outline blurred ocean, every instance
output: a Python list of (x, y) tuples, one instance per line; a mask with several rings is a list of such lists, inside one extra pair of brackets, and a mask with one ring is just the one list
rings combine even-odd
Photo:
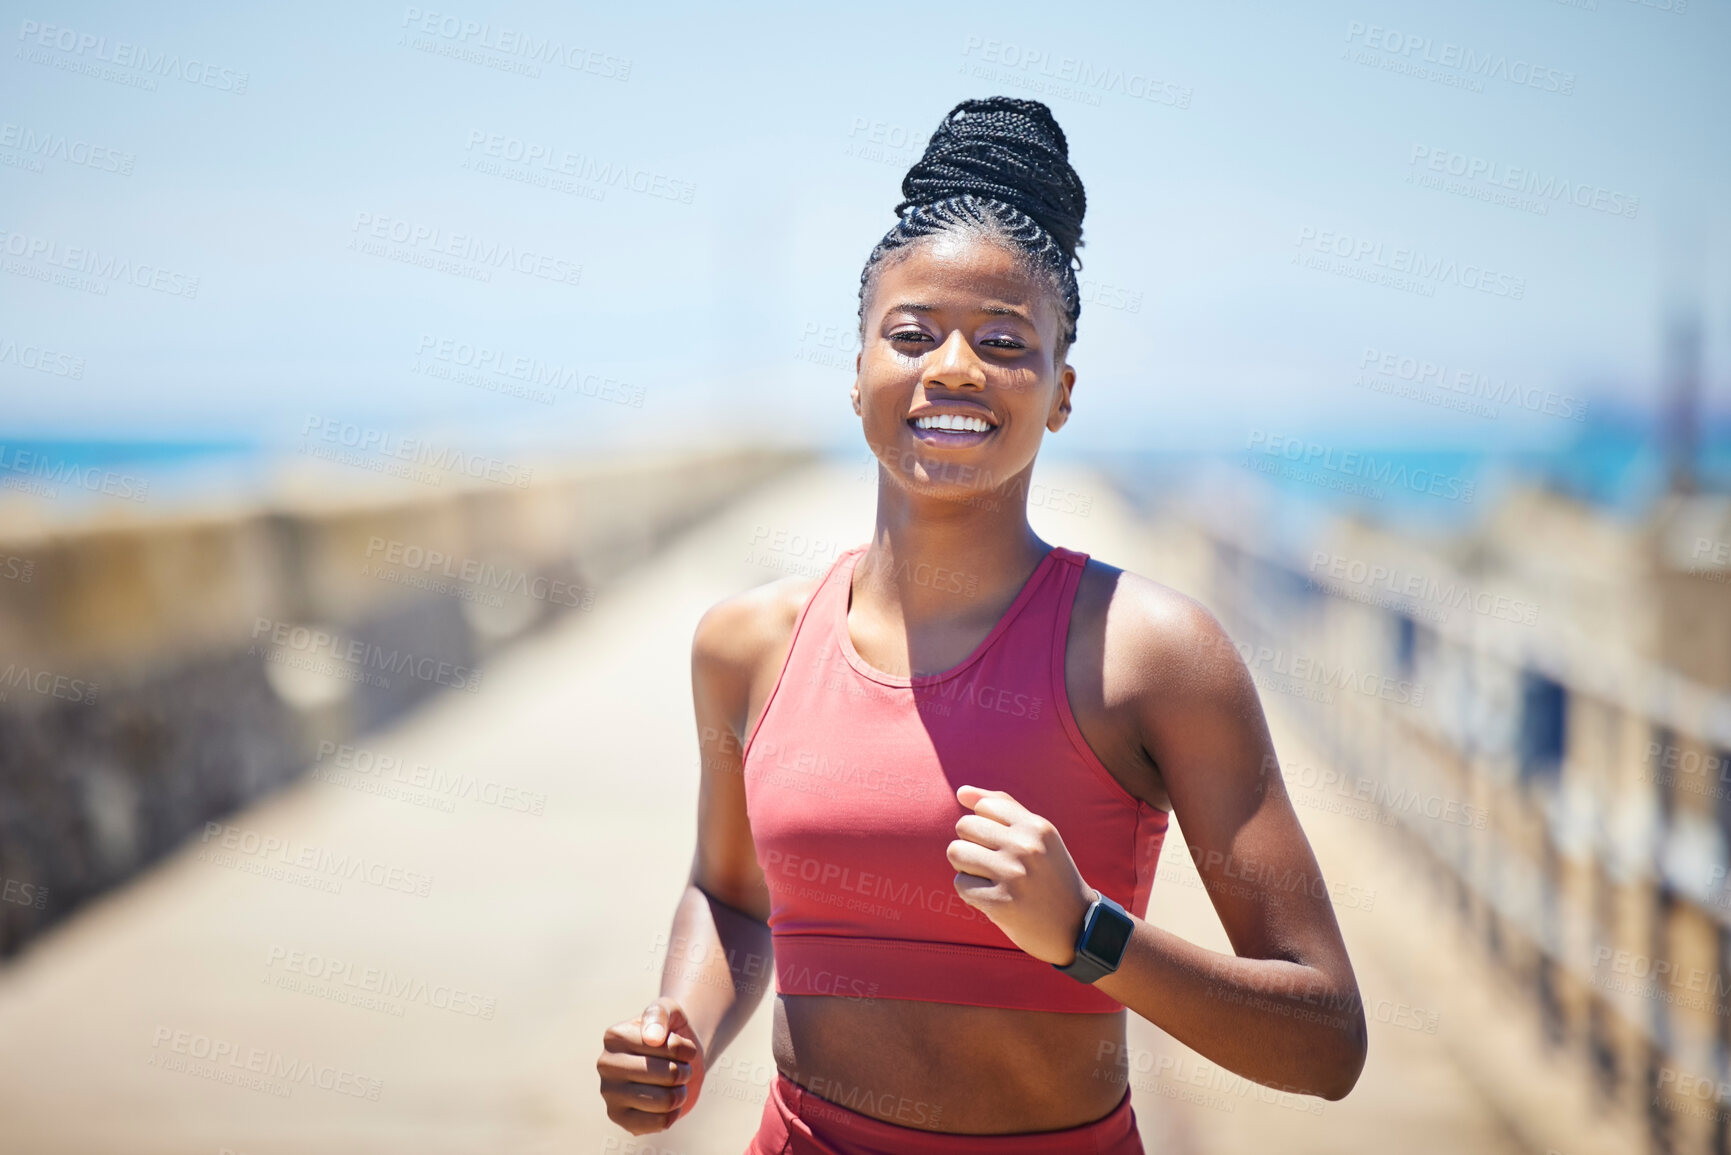
[[(1319, 513), (1345, 511), (1419, 532), (1452, 530), (1476, 521), (1513, 485), (1540, 485), (1591, 505), (1621, 520), (1640, 520), (1666, 490), (1668, 478), (1657, 424), (1647, 412), (1599, 407), (1560, 446), (1414, 449), (1353, 442), (1344, 438), (1248, 448), (1236, 452), (1159, 450), (1087, 454), (1089, 461), (1110, 466), (1131, 492), (1150, 497), (1242, 473), (1265, 481), (1295, 517), (1311, 506)], [(32, 477), (56, 484), (56, 504), (76, 507), (103, 494), (99, 476), (112, 494), (140, 481), (151, 503), (263, 500), (284, 468), (307, 459), (290, 442), (239, 439), (107, 440), (0, 437), (0, 488), (27, 490)], [(1697, 459), (1699, 489), (1731, 489), (1731, 419), (1703, 423)], [(1062, 459), (1063, 443), (1049, 441), (1043, 454)], [(543, 458), (564, 454), (545, 443), (532, 456)]]
[[(1567, 441), (1554, 449), (1513, 447), (1432, 449), (1386, 448), (1334, 438), (1326, 443), (1250, 448), (1235, 453), (1154, 451), (1106, 457), (1129, 491), (1147, 499), (1175, 491), (1193, 492), (1204, 480), (1235, 477), (1234, 470), (1265, 481), (1290, 515), (1302, 517), (1307, 508), (1319, 513), (1349, 511), (1373, 522), (1423, 533), (1455, 531), (1487, 515), (1514, 486), (1538, 486), (1583, 502), (1616, 519), (1630, 522), (1642, 520), (1668, 488), (1668, 472), (1657, 422), (1644, 411), (1599, 409), (1587, 417)], [(1697, 488), (1712, 492), (1731, 488), (1731, 422), (1703, 423), (1696, 455)]]

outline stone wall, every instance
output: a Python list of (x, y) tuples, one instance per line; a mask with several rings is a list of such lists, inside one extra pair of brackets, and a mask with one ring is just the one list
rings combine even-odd
[(339, 493), (243, 512), (165, 515), (151, 520), (0, 536), (0, 958), (104, 890), (140, 871), (201, 826), (298, 777), (321, 742), (365, 733), (432, 694), (476, 691), (485, 684), (487, 660), (502, 647), (565, 614), (592, 612), (614, 578), (650, 556), (668, 536), (802, 458), (792, 454), (726, 452), (587, 464), (527, 488), (491, 486), (423, 495), (380, 489)]

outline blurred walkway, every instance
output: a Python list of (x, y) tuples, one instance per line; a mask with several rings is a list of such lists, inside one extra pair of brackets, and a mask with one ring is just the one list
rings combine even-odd
[[(813, 572), (870, 532), (874, 493), (863, 455), (774, 485), (687, 535), (646, 570), (624, 576), (586, 613), (498, 661), (479, 695), (454, 694), (319, 767), (331, 780), (311, 776), (72, 919), (0, 974), (0, 1151), (33, 1153), (272, 1153), (618, 1152), (738, 1155), (757, 1120), (770, 1074), (767, 1011), (760, 1011), (709, 1079), (701, 1107), (672, 1133), (639, 1143), (612, 1126), (601, 1111), (593, 1065), (603, 1027), (638, 1011), (655, 992), (660, 943), (688, 866), (695, 815), (696, 751), (687, 671), (695, 619), (719, 598), (789, 572)], [(1367, 1003), (1384, 997), (1425, 1013), (1371, 1024), (1371, 1066), (1344, 1102), (1272, 1097), (1200, 1060), (1147, 1024), (1133, 1025), (1133, 1091), (1149, 1152), (1516, 1152), (1525, 1150), (1447, 1045), (1459, 1002), (1481, 996), (1391, 967), (1378, 950), (1416, 905), (1419, 885), (1387, 869), (1385, 836), (1374, 824), (1303, 808), (1299, 811), (1331, 882), (1376, 891), (1373, 903), (1340, 913)], [(1042, 536), (1182, 587), (1181, 559), (1162, 556), (1092, 475), (1042, 468), (1040, 482), (1086, 495), (1031, 511)], [(1227, 945), (1173, 828), (1149, 917), (1216, 950)], [(1283, 762), (1321, 760), (1296, 740), (1268, 702)], [(332, 892), (325, 866), (359, 857), (366, 865)]]

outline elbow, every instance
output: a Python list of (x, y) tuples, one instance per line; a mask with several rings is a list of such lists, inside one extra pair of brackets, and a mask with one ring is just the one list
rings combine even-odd
[(1366, 1063), (1367, 1053), (1367, 1037), (1365, 1023), (1360, 1015), (1352, 1023), (1330, 1028), (1328, 1037), (1319, 1040), (1312, 1038), (1302, 1068), (1295, 1072), (1296, 1083), (1258, 1078), (1265, 1085), (1294, 1095), (1314, 1097), (1329, 1101), (1341, 1101), (1354, 1089)]
[(1325, 1100), (1333, 1102), (1343, 1100), (1355, 1087), (1360, 1071), (1355, 1069), (1346, 1072), (1339, 1078), (1324, 1088), (1318, 1091), (1318, 1096)]
[(1338, 1044), (1315, 1093), (1325, 1100), (1336, 1101), (1344, 1099), (1355, 1087), (1366, 1063), (1368, 1052), (1368, 1040), (1365, 1020), (1360, 1012), (1342, 1040), (1337, 1040)]

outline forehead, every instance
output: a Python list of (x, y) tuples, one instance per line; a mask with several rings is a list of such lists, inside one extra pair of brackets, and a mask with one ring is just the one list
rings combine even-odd
[(971, 309), (987, 299), (1027, 309), (1043, 328), (1048, 322), (1056, 325), (1056, 304), (1044, 279), (1031, 272), (1028, 257), (999, 241), (974, 233), (951, 230), (925, 237), (907, 247), (883, 268), (877, 281), (875, 307), (888, 308), (900, 302), (915, 300), (955, 309)]

